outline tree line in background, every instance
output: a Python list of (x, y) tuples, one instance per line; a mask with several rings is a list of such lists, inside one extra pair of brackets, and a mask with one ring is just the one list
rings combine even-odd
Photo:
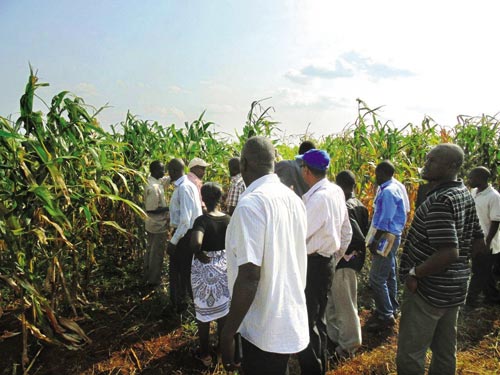
[[(271, 107), (265, 108), (260, 101), (253, 102), (241, 132), (234, 138), (216, 133), (213, 122), (205, 121), (205, 112), (197, 119), (180, 127), (141, 120), (129, 113), (121, 124), (107, 132), (99, 125), (98, 116), (102, 109), (96, 110), (66, 90), (54, 96), (45, 114), (32, 110), (36, 90), (49, 84), (39, 83), (35, 73), (31, 70), (25, 92), (20, 101), (20, 116), (16, 121), (0, 116), (0, 281), (0, 317), (7, 306), (15, 309), (23, 339), (22, 369), (29, 367), (28, 338), (75, 348), (90, 340), (72, 318), (83, 315), (82, 307), (91, 300), (90, 290), (103, 280), (106, 273), (118, 269), (127, 261), (138, 262), (145, 247), (145, 234), (143, 225), (142, 192), (150, 162), (157, 159), (166, 162), (176, 156), (187, 162), (197, 155), (212, 164), (205, 177), (205, 181), (217, 181), (227, 188), (229, 181), (227, 163), (230, 157), (237, 156), (248, 136), (259, 135), (271, 137), (282, 159), (292, 159), (297, 152), (297, 146), (289, 143), (280, 127), (270, 116)], [(330, 177), (344, 169), (351, 169), (358, 178), (358, 196), (369, 208), (375, 192), (374, 167), (383, 159), (390, 159), (396, 167), (396, 177), (406, 185), (411, 201), (415, 200), (419, 181), (419, 168), (423, 166), (426, 153), (430, 146), (443, 142), (453, 142), (461, 145), (466, 154), (463, 175), (474, 166), (483, 165), (491, 169), (497, 188), (500, 181), (500, 125), (497, 116), (459, 116), (454, 127), (444, 128), (426, 116), (419, 125), (408, 124), (401, 129), (380, 120), (375, 109), (371, 109), (362, 101), (358, 99), (358, 118), (340, 133), (313, 139), (306, 134), (299, 141), (310, 139), (320, 148), (328, 151), (331, 157)]]

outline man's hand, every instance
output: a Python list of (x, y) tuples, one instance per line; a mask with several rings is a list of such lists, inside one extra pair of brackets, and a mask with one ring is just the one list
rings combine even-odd
[(169, 256), (173, 256), (175, 253), (177, 246), (173, 244), (170, 242), (169, 241), (167, 248), (167, 253)]
[(418, 283), (418, 279), (415, 277), (411, 275), (407, 275), (405, 282), (406, 286), (410, 292), (415, 293), (417, 289)]
[(195, 258), (199, 260), (201, 263), (208, 264), (210, 262), (210, 258), (204, 253), (206, 252), (200, 251), (194, 254)]

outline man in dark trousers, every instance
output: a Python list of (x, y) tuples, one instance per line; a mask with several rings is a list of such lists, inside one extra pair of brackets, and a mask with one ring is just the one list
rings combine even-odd
[(485, 235), (485, 240), (487, 252), (483, 254), (475, 254), (472, 258), (472, 275), (466, 300), (466, 306), (473, 308), (478, 307), (480, 294), (482, 293), (486, 304), (500, 304), (500, 292), (496, 286), (496, 281), (493, 275), (494, 255), (500, 253), (500, 236), (499, 232), (500, 218), (500, 193), (489, 184), (489, 180), (491, 176), (490, 171), (484, 167), (476, 167), (469, 172), (468, 179), (468, 183), (472, 188), (471, 193), (474, 199), (479, 221)]
[(469, 260), (471, 252), (485, 251), (484, 236), (476, 212), (474, 201), (470, 193), (458, 176), (464, 157), (463, 149), (454, 144), (441, 144), (436, 146), (428, 153), (421, 177), (433, 184), (433, 189), (427, 194), (427, 198), (416, 210), (405, 244), (401, 258), (399, 276), (405, 286), (401, 311), (396, 362), (398, 373), (406, 375), (424, 375), (427, 349), (431, 348), (432, 356), (428, 375), (454, 375), (456, 367), (456, 350), (457, 320), (459, 307), (465, 301), (470, 273)]
[(170, 203), (170, 224), (174, 230), (172, 237), (169, 242), (167, 247), (167, 251), (170, 257), (169, 268), (170, 298), (178, 313), (182, 313), (187, 309), (189, 301), (191, 297), (191, 282), (190, 277), (191, 273), (192, 251), (189, 245), (190, 235), (195, 219), (202, 214), (201, 201), (197, 187), (189, 180), (185, 174), (184, 169), (185, 165), (181, 159), (172, 159), (168, 165), (168, 171), (171, 181), (175, 187)]
[(322, 374), (326, 373), (327, 342), (326, 311), (328, 290), (330, 290), (332, 270), (345, 253), (351, 240), (352, 232), (346, 205), (344, 193), (341, 188), (327, 179), (326, 175), (330, 159), (328, 153), (323, 150), (312, 149), (297, 157), (302, 163), (302, 172), (304, 180), (310, 188), (307, 193), (302, 196), (307, 212), (307, 252), (308, 256), (307, 273), (307, 282), (305, 290), (308, 314), (310, 342), (307, 348), (298, 354), (302, 374)]
[(336, 183), (344, 191), (349, 218), (353, 233), (351, 241), (345, 254), (338, 263), (334, 271), (333, 280), (329, 293), (326, 314), (328, 336), (335, 345), (335, 355), (339, 358), (352, 356), (362, 343), (362, 337), (360, 320), (358, 315), (357, 294), (357, 273), (361, 271), (365, 260), (365, 240), (369, 227), (369, 216), (367, 208), (355, 197), (354, 193), (356, 182), (353, 172), (346, 170), (339, 173), (336, 177)]

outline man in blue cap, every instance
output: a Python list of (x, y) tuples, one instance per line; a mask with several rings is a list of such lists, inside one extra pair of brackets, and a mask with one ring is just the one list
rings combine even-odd
[(310, 342), (307, 348), (298, 354), (302, 374), (324, 374), (326, 370), (327, 355), (326, 351), (327, 337), (325, 313), (327, 302), (327, 295), (331, 282), (331, 272), (348, 247), (352, 236), (352, 232), (343, 191), (340, 187), (328, 181), (326, 175), (330, 159), (328, 153), (323, 150), (313, 149), (295, 158), (302, 162), (302, 175), (309, 189), (302, 197), (307, 213), (307, 229), (306, 244), (308, 256), (307, 277), (305, 292), (310, 336)]

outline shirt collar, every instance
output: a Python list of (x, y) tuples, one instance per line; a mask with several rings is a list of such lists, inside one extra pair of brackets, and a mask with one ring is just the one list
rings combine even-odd
[(271, 173), (263, 176), (254, 181), (248, 186), (244, 192), (240, 197), (242, 197), (252, 192), (261, 186), (266, 183), (280, 183), (280, 181), (277, 175), (273, 173)]
[(174, 182), (174, 185), (177, 187), (183, 183), (187, 178), (187, 175), (183, 175)]
[(487, 185), (489, 186), (483, 190), (480, 192), (479, 193), (476, 189), (476, 196), (481, 195), (485, 195), (489, 193), (492, 189), (492, 186), (491, 185)]
[(463, 181), (460, 179), (459, 179), (455, 181), (450, 181), (444, 182), (436, 186), (427, 193), (427, 197), (428, 196), (434, 193), (438, 190), (445, 188), (454, 187), (462, 187), (463, 185)]
[(381, 190), (382, 189), (383, 189), (392, 183), (393, 183), (393, 178), (392, 178), (387, 181), (383, 183), (379, 186)]
[(328, 179), (326, 178), (327, 177), (323, 178), (317, 182), (302, 196), (304, 201), (306, 201), (317, 191), (322, 187), (329, 183)]
[(241, 173), (238, 173), (238, 174), (231, 177), (231, 181), (233, 182), (238, 181), (242, 178)]
[(148, 182), (155, 184), (160, 184), (161, 182), (161, 180), (154, 177), (150, 175), (148, 178)]

